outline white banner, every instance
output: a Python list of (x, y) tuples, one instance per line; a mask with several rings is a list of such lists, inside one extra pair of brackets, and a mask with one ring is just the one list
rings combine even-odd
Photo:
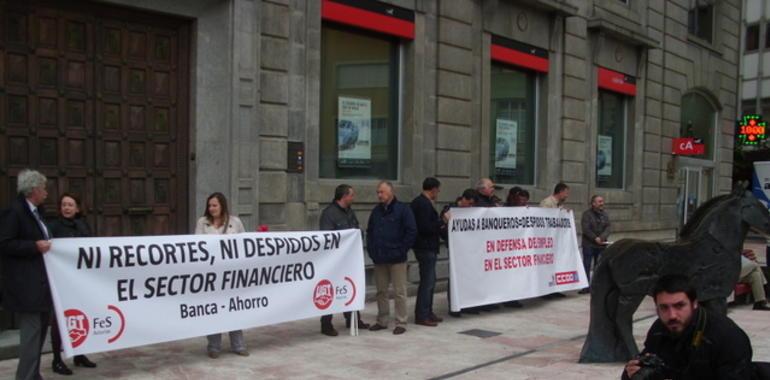
[(192, 235), (54, 239), (50, 250), (44, 257), (66, 356), (112, 350), (278, 323), (364, 308), (365, 289), (363, 249), (360, 230), (248, 233), (231, 235)]
[(573, 214), (568, 210), (532, 207), (498, 207), (494, 208), (452, 208), (449, 230), (450, 279), (452, 312), (464, 308), (534, 297), (557, 292), (584, 288), (588, 286), (577, 243)]

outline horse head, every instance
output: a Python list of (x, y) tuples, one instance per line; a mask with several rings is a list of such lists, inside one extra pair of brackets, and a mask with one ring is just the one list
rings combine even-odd
[(737, 184), (731, 193), (718, 196), (706, 201), (696, 210), (691, 218), (680, 232), (680, 239), (697, 239), (707, 234), (720, 241), (743, 239), (748, 229), (752, 228), (761, 233), (770, 235), (770, 214), (767, 208), (746, 189), (746, 183), (741, 182)]
[(742, 222), (746, 224), (751, 228), (760, 233), (766, 235), (770, 235), (770, 212), (768, 212), (768, 207), (761, 202), (749, 191), (747, 191), (744, 184), (739, 184), (734, 191), (734, 193), (738, 192), (740, 210)]
[(723, 200), (714, 209), (707, 227), (709, 234), (721, 241), (730, 240), (737, 238), (744, 239), (746, 232), (751, 228), (762, 234), (770, 234), (770, 214), (767, 207), (754, 197), (751, 192), (746, 190), (746, 183), (740, 181), (729, 195), (723, 196)]

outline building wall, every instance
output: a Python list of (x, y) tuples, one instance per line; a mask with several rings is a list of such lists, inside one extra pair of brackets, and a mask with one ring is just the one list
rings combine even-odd
[[(770, 101), (765, 99), (770, 97), (770, 48), (768, 48), (768, 40), (766, 32), (770, 18), (770, 6), (765, 1), (757, 0), (744, 0), (744, 10), (742, 14), (740, 51), (741, 57), (741, 85), (740, 98), (742, 102), (742, 113), (752, 113), (767, 114), (770, 110)], [(757, 49), (748, 50), (746, 41), (748, 37), (747, 30), (749, 26), (758, 26), (757, 43)]]
[[(673, 239), (678, 226), (677, 203), (682, 179), (678, 170), (685, 165), (713, 171), (712, 193), (729, 192), (738, 82), (741, 0), (716, 1), (713, 43), (703, 41), (688, 33), (688, 0), (633, 0), (629, 6), (618, 0), (386, 0), (392, 4), (415, 11), (416, 39), (402, 43), (401, 140), (397, 197), (406, 202), (419, 193), (423, 177), (436, 175), (443, 183), (439, 203), (444, 205), (488, 173), (491, 33), (549, 50), (550, 69), (539, 84), (537, 183), (527, 187), (535, 203), (549, 194), (555, 183), (564, 180), (573, 189), (567, 206), (578, 213), (587, 208), (592, 193), (605, 196), (614, 231), (612, 241), (625, 236), (653, 239)], [(192, 118), (191, 215), (200, 215), (206, 195), (214, 191), (225, 191), (248, 227), (264, 222), (274, 230), (316, 228), (321, 209), (329, 202), (337, 185), (350, 182), (358, 191), (356, 210), (364, 225), (376, 200), (376, 180), (335, 180), (318, 178), (321, 39), (321, 0), (210, 0), (193, 2), (166, 0), (107, 0), (112, 3), (185, 16), (194, 19), (192, 91)], [(595, 185), (596, 141), (598, 115), (597, 65), (637, 77), (637, 94), (629, 104), (626, 186), (621, 190), (598, 189)], [(670, 155), (672, 138), (679, 136), (682, 95), (695, 91), (709, 99), (717, 110), (715, 159), (709, 162)], [(287, 143), (304, 142), (307, 164), (304, 173), (287, 172)], [(439, 276), (446, 276), (446, 262), (441, 262)], [(411, 278), (416, 280), (416, 268), (411, 268)]]

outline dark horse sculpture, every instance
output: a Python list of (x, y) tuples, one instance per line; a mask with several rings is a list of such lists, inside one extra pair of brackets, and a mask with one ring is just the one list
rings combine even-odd
[(660, 276), (670, 274), (684, 274), (690, 277), (697, 290), (699, 304), (712, 312), (726, 314), (726, 299), (731, 293), (739, 278), (741, 263), (741, 248), (750, 227), (761, 233), (770, 234), (770, 214), (765, 206), (741, 186), (737, 186), (732, 193), (712, 198), (696, 210), (692, 218), (682, 229), (678, 240), (673, 243), (658, 243), (625, 238), (605, 249), (592, 277), (591, 290), (590, 327), (580, 357), (581, 363), (610, 362), (625, 362), (639, 353), (632, 331), (632, 317), (643, 299), (649, 293)]

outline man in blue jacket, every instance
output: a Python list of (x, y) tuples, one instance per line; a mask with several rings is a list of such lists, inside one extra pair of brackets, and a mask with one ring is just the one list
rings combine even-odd
[(437, 256), (439, 252), (439, 244), (442, 222), (434, 207), (434, 203), (438, 196), (440, 189), (440, 183), (436, 178), (428, 177), (423, 182), (422, 187), (423, 191), (411, 202), (410, 206), (415, 218), (418, 233), (413, 248), (419, 267), (420, 280), (415, 307), (415, 324), (434, 327), (443, 320), (436, 316), (432, 308), (436, 277), (435, 269)]
[(370, 328), (371, 332), (388, 328), (390, 314), (388, 294), (389, 286), (392, 282), (395, 294), (396, 324), (392, 334), (403, 334), (406, 330), (407, 316), (406, 299), (407, 269), (406, 264), (408, 251), (414, 243), (417, 231), (414, 216), (409, 206), (398, 201), (395, 197), (392, 184), (387, 181), (381, 181), (377, 189), (377, 196), (380, 202), (372, 211), (368, 220), (367, 233), (367, 247), (368, 253), (375, 266), (374, 271), (377, 294), (378, 312), (377, 323)]

